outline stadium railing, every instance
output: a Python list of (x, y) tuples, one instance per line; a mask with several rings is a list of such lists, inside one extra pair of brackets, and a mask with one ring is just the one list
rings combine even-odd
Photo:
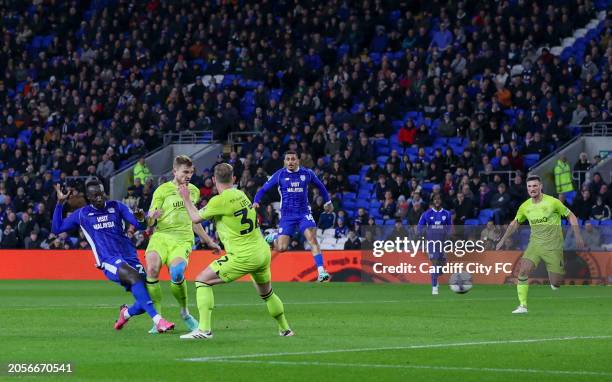
[(213, 137), (213, 132), (210, 130), (206, 130), (202, 131), (187, 131), (175, 133), (168, 133), (164, 134), (163, 138), (163, 142), (164, 146), (171, 144), (206, 144), (214, 142)]

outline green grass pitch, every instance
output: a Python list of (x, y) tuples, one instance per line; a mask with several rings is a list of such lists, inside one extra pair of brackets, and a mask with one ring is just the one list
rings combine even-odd
[[(351, 381), (510, 381), (612, 381), (612, 288), (599, 286), (563, 287), (557, 292), (545, 286), (531, 286), (529, 293), (530, 313), (526, 316), (514, 316), (509, 313), (517, 305), (515, 288), (511, 286), (477, 286), (467, 295), (455, 295), (444, 285), (439, 296), (430, 296), (430, 287), (426, 285), (278, 283), (273, 288), (285, 303), (286, 314), (297, 336), (288, 338), (279, 337), (273, 321), (249, 282), (215, 287), (216, 308), (213, 314), (214, 339), (207, 341), (185, 341), (178, 338), (185, 330), (167, 284), (163, 285), (166, 317), (178, 323), (173, 334), (147, 335), (151, 321), (145, 316), (136, 317), (120, 332), (112, 328), (120, 304), (130, 302), (131, 296), (109, 282), (47, 281), (0, 281), (0, 356), (2, 380), (137, 381), (234, 381), (318, 380)], [(7, 376), (5, 365), (10, 362), (72, 362), (73, 375), (33, 375)], [(194, 286), (190, 284), (190, 306), (196, 317)]]

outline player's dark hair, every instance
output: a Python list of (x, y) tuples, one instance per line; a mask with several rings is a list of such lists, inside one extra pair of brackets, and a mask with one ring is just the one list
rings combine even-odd
[(233, 172), (233, 168), (230, 164), (226, 163), (222, 163), (215, 166), (214, 173), (215, 178), (217, 183), (228, 184), (234, 183), (232, 178)]
[(86, 191), (89, 187), (97, 187), (102, 186), (102, 183), (97, 179), (92, 179), (88, 181), (87, 181), (85, 185), (85, 186)]
[(536, 175), (529, 175), (527, 178), (526, 182), (533, 181), (537, 181), (541, 183), (541, 179), (540, 176)]
[(175, 157), (173, 165), (174, 168), (178, 168), (182, 165), (184, 165), (188, 167), (192, 167), (193, 163), (190, 157), (185, 155), (180, 155), (176, 157)]
[(284, 156), (286, 157), (288, 155), (296, 155), (297, 157), (297, 152), (292, 150), (289, 150), (285, 152)]

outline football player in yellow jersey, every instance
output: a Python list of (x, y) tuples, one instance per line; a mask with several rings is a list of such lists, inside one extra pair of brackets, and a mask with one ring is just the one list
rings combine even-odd
[(180, 193), (192, 222), (197, 224), (206, 219), (214, 220), (220, 241), (224, 244), (226, 254), (213, 262), (196, 277), (196, 296), (200, 319), (199, 327), (190, 333), (181, 336), (182, 339), (212, 339), (211, 317), (214, 301), (212, 286), (222, 283), (229, 283), (247, 274), (251, 277), (259, 294), (266, 303), (270, 315), (277, 321), (280, 336), (293, 336), (294, 332), (290, 329), (285, 317), (283, 304), (279, 297), (272, 291), (270, 267), (271, 256), (270, 247), (265, 241), (257, 225), (256, 212), (247, 196), (242, 191), (232, 187), (235, 180), (231, 164), (223, 163), (215, 167), (213, 179), (219, 194), (211, 199), (205, 208), (199, 211), (191, 201), (188, 188), (184, 185), (180, 185)]
[(189, 183), (194, 172), (193, 163), (188, 156), (180, 155), (175, 158), (173, 164), (173, 171), (174, 179), (159, 186), (154, 192), (149, 212), (149, 225), (155, 227), (155, 231), (151, 237), (145, 253), (147, 272), (147, 289), (157, 310), (161, 313), (161, 305), (162, 295), (158, 277), (162, 265), (167, 265), (171, 278), (170, 288), (180, 307), (180, 313), (187, 327), (191, 331), (197, 328), (198, 323), (189, 312), (187, 305), (187, 288), (184, 277), (185, 271), (194, 243), (194, 232), (198, 235), (201, 241), (216, 251), (220, 248), (205, 232), (200, 224), (192, 224), (183, 201), (178, 191), (178, 186), (183, 186), (188, 190), (191, 201), (196, 204), (199, 199), (199, 188)]
[(518, 271), (517, 292), (520, 305), (511, 313), (518, 314), (527, 313), (528, 277), (531, 271), (535, 269), (541, 260), (545, 262), (549, 277), (551, 289), (555, 290), (559, 288), (564, 276), (563, 243), (563, 234), (561, 226), (561, 217), (566, 217), (570, 223), (574, 232), (577, 248), (583, 248), (584, 244), (580, 234), (579, 224), (575, 215), (557, 199), (542, 192), (542, 182), (538, 175), (532, 175), (527, 178), (527, 190), (530, 198), (520, 206), (514, 219), (497, 245), (495, 250), (500, 250), (507, 237), (511, 236), (521, 223), (527, 220), (531, 227), (531, 232), (528, 246), (519, 262)]

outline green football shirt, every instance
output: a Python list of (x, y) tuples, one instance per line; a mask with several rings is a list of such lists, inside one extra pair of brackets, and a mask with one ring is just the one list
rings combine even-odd
[(238, 256), (251, 256), (253, 249), (259, 246), (267, 246), (258, 227), (256, 212), (253, 208), (251, 202), (245, 194), (240, 190), (232, 188), (224, 190), (222, 193), (211, 198), (206, 207), (200, 210), (199, 214), (202, 219), (209, 220), (214, 220), (219, 238), (224, 245), (226, 252)]
[[(192, 223), (187, 211), (184, 206), (184, 203), (178, 191), (178, 186), (170, 181), (159, 186), (155, 191), (153, 195), (151, 205), (149, 210), (150, 212), (157, 209), (162, 209), (163, 213), (157, 221), (155, 233), (163, 233), (171, 236), (178, 241), (193, 241), (194, 237)], [(195, 205), (198, 202), (200, 193), (198, 188), (194, 184), (189, 184), (190, 198)]]
[(561, 225), (561, 217), (567, 217), (571, 211), (560, 201), (550, 195), (543, 194), (540, 203), (534, 203), (531, 197), (519, 206), (515, 220), (522, 224), (526, 219), (531, 226), (531, 230), (529, 246), (534, 250), (551, 251), (563, 250), (563, 235)]

